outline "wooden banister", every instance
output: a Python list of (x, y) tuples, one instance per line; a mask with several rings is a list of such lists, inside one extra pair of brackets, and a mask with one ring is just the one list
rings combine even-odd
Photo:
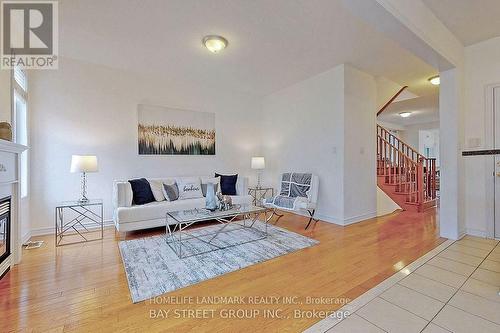
[(426, 158), (422, 155), (415, 149), (410, 145), (393, 134), (388, 130), (381, 126), (377, 124), (377, 133), (380, 134), (385, 135), (389, 137), (389, 142), (396, 142), (398, 147), (404, 151), (404, 150), (408, 150), (415, 159), (416, 162), (420, 158)]
[(406, 202), (412, 204), (418, 205), (419, 210), (423, 210), (424, 205), (436, 199), (436, 160), (432, 158), (426, 158), (413, 148), (395, 136), (382, 126), (377, 125), (377, 176), (383, 176), (386, 184), (395, 185), (395, 192), (406, 196)]
[(403, 86), (386, 104), (377, 112), (377, 116), (378, 116), (394, 101), (404, 90), (408, 88), (408, 86)]
[(400, 151), (402, 156), (411, 160), (413, 160), (410, 156), (405, 154), (402, 150), (398, 149), (388, 141), (385, 139), (381, 138), (381, 140), (387, 144), (392, 146), (398, 150), (399, 151)]

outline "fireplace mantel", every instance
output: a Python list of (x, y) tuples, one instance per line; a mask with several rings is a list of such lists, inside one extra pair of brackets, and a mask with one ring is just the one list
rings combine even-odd
[(0, 197), (11, 196), (11, 214), (10, 219), (11, 227), (10, 250), (11, 254), (7, 259), (0, 264), (0, 277), (12, 266), (20, 262), (22, 253), (22, 245), (20, 225), (21, 217), (23, 213), (20, 209), (20, 164), (19, 162), (21, 153), (29, 148), (28, 147), (8, 141), (0, 139)]
[(19, 154), (28, 149), (28, 147), (23, 145), (0, 139), (0, 151), (9, 152)]

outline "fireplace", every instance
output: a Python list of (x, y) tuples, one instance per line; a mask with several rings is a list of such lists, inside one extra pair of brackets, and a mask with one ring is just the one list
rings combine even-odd
[(10, 224), (11, 220), (11, 208), (10, 210), (11, 202), (11, 197), (7, 197), (0, 200), (0, 265), (9, 257), (11, 253), (10, 244), (10, 234), (11, 228)]

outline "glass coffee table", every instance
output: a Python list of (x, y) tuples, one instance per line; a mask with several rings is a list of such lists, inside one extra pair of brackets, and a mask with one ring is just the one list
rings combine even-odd
[[(223, 211), (217, 210), (212, 212), (206, 209), (194, 209), (169, 212), (166, 215), (166, 240), (171, 249), (176, 253), (179, 258), (185, 258), (231, 247), (261, 240), (267, 237), (267, 228), (269, 220), (272, 218), (272, 209), (250, 205), (235, 205), (231, 209)], [(210, 221), (219, 222), (217, 224), (201, 228), (194, 228), (186, 229), (194, 225)], [(264, 218), (261, 222), (257, 218), (262, 214)]]

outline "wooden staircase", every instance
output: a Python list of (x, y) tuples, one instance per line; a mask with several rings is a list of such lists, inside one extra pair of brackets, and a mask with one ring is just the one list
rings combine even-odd
[(434, 207), (437, 201), (436, 180), (436, 160), (433, 158), (426, 158), (413, 148), (401, 140), (381, 126), (377, 125), (377, 182), (379, 187), (393, 200), (403, 209), (412, 211), (421, 212), (428, 208)]

